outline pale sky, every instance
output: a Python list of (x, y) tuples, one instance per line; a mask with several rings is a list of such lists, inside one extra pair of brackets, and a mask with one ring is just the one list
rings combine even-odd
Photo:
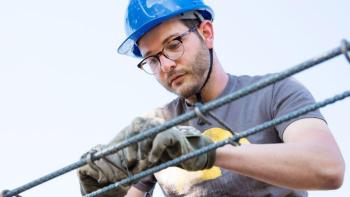
[[(0, 189), (12, 189), (67, 165), (78, 160), (82, 154), (94, 145), (107, 142), (136, 116), (166, 103), (175, 97), (160, 86), (152, 76), (148, 76), (136, 68), (138, 60), (117, 54), (116, 48), (124, 39), (124, 16), (127, 0), (94, 0), (55, 1), (33, 0), (14, 0), (10, 1), (0, 0), (0, 153), (1, 157), (0, 170)], [(338, 46), (342, 38), (350, 38), (349, 13), (350, 1), (346, 0), (325, 1), (321, 0), (250, 1), (207, 0), (215, 12), (215, 49), (226, 71), (236, 75), (261, 75), (282, 70), (319, 55)], [(341, 56), (296, 76), (313, 94), (318, 101), (350, 88), (350, 64)], [(340, 147), (348, 169), (350, 161), (349, 128), (347, 124), (350, 114), (350, 99), (321, 109)], [(24, 197), (69, 196), (80, 196), (78, 181), (74, 171), (23, 193)], [(346, 173), (344, 184), (338, 191), (310, 192), (310, 196), (335, 196), (346, 197), (350, 192), (350, 174)]]

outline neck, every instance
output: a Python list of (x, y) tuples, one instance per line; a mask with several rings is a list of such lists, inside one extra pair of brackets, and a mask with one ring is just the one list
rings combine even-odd
[[(225, 71), (223, 69), (214, 51), (213, 60), (213, 66), (212, 70), (211, 75), (207, 83), (201, 92), (202, 102), (207, 102), (216, 98), (222, 93), (227, 84), (229, 78)], [(194, 103), (198, 102), (197, 99), (195, 95), (192, 96), (186, 99), (186, 102), (190, 104), (194, 104)]]

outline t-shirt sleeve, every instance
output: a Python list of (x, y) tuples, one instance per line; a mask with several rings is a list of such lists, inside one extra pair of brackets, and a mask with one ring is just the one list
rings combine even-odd
[(149, 176), (148, 176), (142, 179), (137, 183), (133, 185), (133, 186), (141, 191), (146, 192), (151, 192), (155, 186), (155, 185), (157, 182), (155, 177), (153, 176), (155, 175), (151, 175)]
[[(309, 91), (301, 84), (296, 80), (292, 78), (289, 78), (276, 83), (273, 87), (272, 100), (271, 107), (272, 105), (272, 112), (273, 118), (277, 118), (310, 104), (314, 104), (315, 100)], [(325, 121), (324, 117), (322, 115), (319, 110), (316, 110), (280, 124), (275, 127), (278, 132), (279, 137), (283, 140), (283, 134), (285, 130), (292, 122), (305, 118), (317, 118), (321, 119)]]

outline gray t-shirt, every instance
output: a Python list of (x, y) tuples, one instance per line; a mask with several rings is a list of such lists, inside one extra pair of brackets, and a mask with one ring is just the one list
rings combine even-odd
[[(303, 191), (296, 191), (271, 185), (218, 167), (204, 171), (189, 172), (176, 167), (170, 167), (141, 180), (133, 186), (145, 192), (152, 189), (157, 181), (167, 197), (168, 196), (260, 196), (307, 196), (307, 192)], [(214, 110), (212, 112), (226, 122), (234, 132), (244, 131), (257, 125), (281, 116), (304, 106), (315, 102), (308, 90), (294, 79), (286, 79), (251, 94)], [(294, 119), (248, 137), (249, 142), (257, 144), (276, 143), (283, 143), (283, 133), (289, 124), (296, 120), (303, 118), (315, 118), (324, 119), (319, 111), (315, 111)], [(226, 95), (249, 85), (260, 80), (266, 76), (237, 76), (229, 75), (229, 82), (220, 96)], [(183, 98), (177, 98), (163, 108), (163, 114), (170, 119), (194, 109), (186, 103)], [(211, 128), (223, 128), (218, 123), (209, 117), (211, 125), (205, 124), (197, 119), (193, 119), (188, 124), (195, 127), (203, 132)], [(259, 168), (258, 163), (255, 167)]]

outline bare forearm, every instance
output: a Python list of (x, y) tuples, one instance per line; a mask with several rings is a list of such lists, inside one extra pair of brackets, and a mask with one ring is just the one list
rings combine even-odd
[(344, 169), (342, 158), (338, 153), (337, 147), (331, 148), (324, 148), (323, 144), (319, 144), (306, 142), (293, 143), (257, 145), (252, 144), (235, 147), (228, 145), (217, 150), (216, 165), (236, 172), (240, 174), (254, 178), (271, 184), (294, 189), (301, 189), (305, 190), (316, 189), (333, 189), (339, 187), (342, 181), (339, 175), (343, 173)]

